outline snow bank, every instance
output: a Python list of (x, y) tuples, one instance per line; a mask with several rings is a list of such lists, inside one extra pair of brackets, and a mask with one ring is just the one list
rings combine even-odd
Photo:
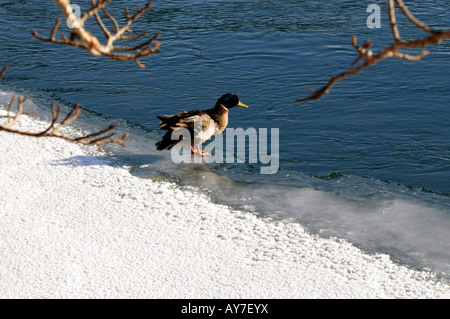
[[(346, 241), (325, 239), (310, 235), (298, 224), (264, 220), (253, 215), (211, 203), (206, 197), (193, 191), (183, 191), (173, 184), (134, 177), (125, 168), (115, 167), (100, 159), (92, 148), (86, 148), (57, 139), (34, 139), (0, 132), (0, 298), (450, 298), (450, 287), (434, 279), (432, 274), (416, 271), (394, 263), (385, 255), (368, 255)], [(23, 116), (20, 126), (34, 129), (46, 127), (45, 123)]]

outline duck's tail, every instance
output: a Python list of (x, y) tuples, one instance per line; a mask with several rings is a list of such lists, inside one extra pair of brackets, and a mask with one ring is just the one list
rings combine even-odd
[(181, 137), (177, 140), (172, 140), (171, 137), (173, 130), (169, 130), (164, 136), (161, 141), (157, 142), (155, 145), (157, 150), (161, 151), (165, 149), (170, 150), (172, 149), (172, 147), (179, 143), (183, 138), (183, 136), (179, 136)]
[(167, 116), (157, 116), (157, 117), (160, 121), (160, 129), (163, 130), (169, 130), (171, 127), (173, 120), (173, 116), (169, 116), (165, 115)]

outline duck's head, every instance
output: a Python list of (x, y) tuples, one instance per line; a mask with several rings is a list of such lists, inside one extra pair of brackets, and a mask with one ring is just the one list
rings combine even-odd
[(216, 106), (217, 107), (221, 105), (226, 108), (229, 109), (234, 108), (232, 107), (238, 106), (248, 108), (248, 106), (239, 101), (239, 98), (234, 94), (228, 93), (224, 95), (217, 101)]

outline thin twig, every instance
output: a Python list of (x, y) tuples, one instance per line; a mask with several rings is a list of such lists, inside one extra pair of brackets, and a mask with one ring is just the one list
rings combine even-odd
[(110, 20), (113, 24), (115, 28), (113, 30), (114, 33), (118, 32), (119, 28), (119, 25), (116, 19), (104, 8), (102, 11), (104, 12), (104, 13)]
[(1, 80), (5, 73), (8, 67), (8, 65), (4, 65), (4, 66), (1, 72), (0, 73), (0, 80)]
[(395, 7), (394, 0), (388, 0), (388, 4), (389, 18), (391, 29), (395, 43), (396, 42), (402, 41), (401, 40), (398, 28), (396, 21), (395, 11)]
[(98, 12), (96, 12), (95, 15), (96, 20), (98, 24), (104, 33), (106, 41), (110, 36), (111, 38), (111, 34), (104, 24)]
[(432, 33), (436, 31), (434, 31), (427, 25), (422, 22), (413, 16), (407, 7), (403, 2), (402, 0), (396, 0), (397, 3), (407, 18), (414, 24), (418, 27), (429, 33)]
[(95, 0), (92, 0), (92, 8), (83, 14), (80, 19), (80, 24), (84, 24), (84, 23), (88, 18), (92, 16), (101, 9), (104, 9), (105, 7), (111, 0), (99, 0), (97, 4)]
[(55, 37), (61, 21), (61, 18), (58, 18), (56, 23), (51, 33), (50, 39), (53, 41), (57, 40), (56, 39)]

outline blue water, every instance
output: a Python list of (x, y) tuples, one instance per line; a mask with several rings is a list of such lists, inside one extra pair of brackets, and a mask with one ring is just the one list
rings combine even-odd
[[(153, 1), (154, 7), (132, 28), (137, 32), (161, 33), (161, 53), (142, 59), (146, 69), (140, 69), (132, 62), (118, 62), (92, 56), (72, 48), (43, 43), (32, 38), (29, 29), (48, 35), (60, 13), (58, 7), (50, 1), (0, 1), (0, 65), (9, 64), (9, 71), (0, 85), (0, 90), (20, 93), (30, 97), (43, 117), (48, 116), (50, 101), (58, 101), (66, 110), (79, 101), (85, 111), (84, 120), (75, 124), (92, 130), (116, 122), (120, 131), (131, 131), (127, 150), (114, 146), (108, 148), (105, 156), (119, 158), (117, 165), (127, 166), (134, 175), (144, 178), (163, 178), (206, 193), (214, 201), (256, 213), (260, 216), (302, 223), (314, 234), (344, 238), (370, 253), (388, 253), (396, 261), (420, 269), (425, 268), (439, 272), (444, 279), (450, 271), (450, 76), (450, 41), (428, 48), (432, 52), (420, 62), (387, 60), (337, 84), (326, 97), (313, 103), (294, 103), (295, 99), (308, 95), (307, 87), (318, 88), (332, 75), (346, 69), (356, 56), (349, 40), (354, 33), (361, 42), (371, 38), (375, 52), (390, 43), (391, 35), (384, 1), (299, 1), (289, 0), (270, 2), (260, 0), (210, 1)], [(237, 108), (230, 111), (230, 128), (280, 128), (280, 168), (275, 175), (260, 175), (261, 163), (181, 165), (172, 164), (169, 154), (154, 151), (154, 144), (162, 135), (158, 128), (157, 115), (211, 107), (222, 94), (234, 91), (250, 109)], [(448, 1), (427, 1), (410, 4), (410, 10), (435, 28), (449, 28)], [(378, 2), (382, 11), (381, 29), (369, 29), (366, 25), (367, 5)], [(121, 16), (125, 2), (132, 9), (146, 1), (114, 1), (107, 6), (114, 15)], [(400, 33), (406, 38), (424, 35), (399, 15)], [(77, 1), (83, 11), (91, 1)]]

